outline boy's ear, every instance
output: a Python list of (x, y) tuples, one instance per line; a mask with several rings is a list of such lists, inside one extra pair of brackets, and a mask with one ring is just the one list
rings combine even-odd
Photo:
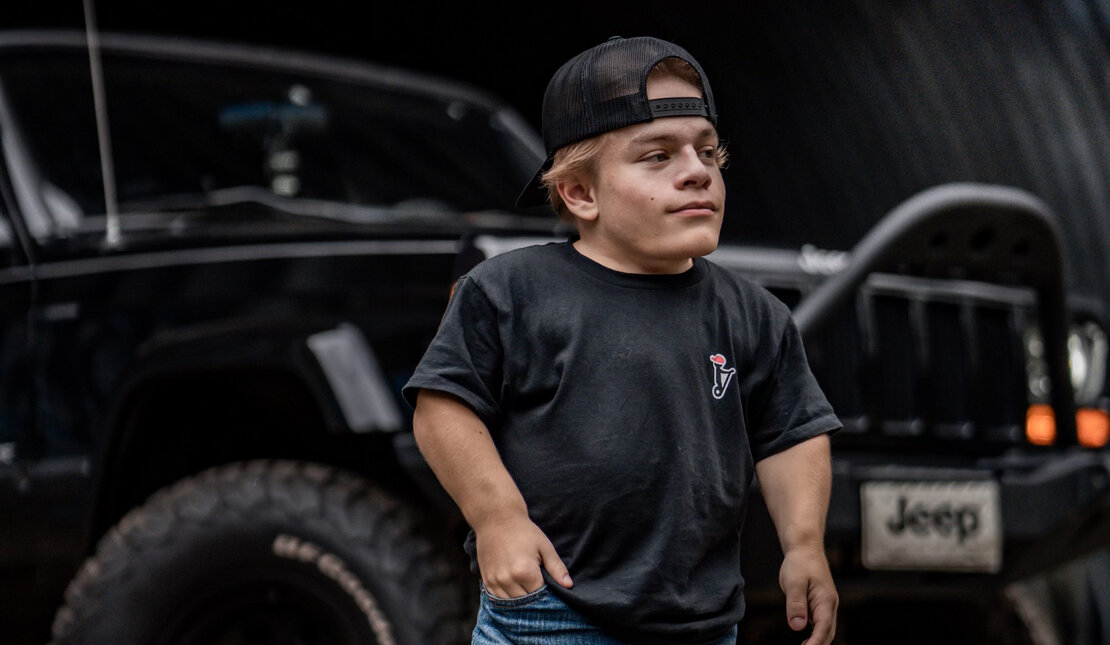
[(591, 221), (597, 218), (598, 211), (594, 188), (591, 184), (576, 175), (556, 184), (556, 188), (567, 208), (576, 219)]

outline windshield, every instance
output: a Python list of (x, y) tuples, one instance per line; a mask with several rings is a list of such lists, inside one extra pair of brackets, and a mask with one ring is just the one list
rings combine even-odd
[[(347, 81), (240, 66), (146, 59), (104, 52), (103, 65), (120, 214), (204, 204), (206, 195), (236, 189), (288, 199), (301, 199), (379, 207), (416, 202), (458, 212), (510, 208), (539, 157), (489, 109), (456, 98), (427, 95)], [(105, 208), (87, 53), (42, 53), (0, 56), (0, 80), (29, 156), (38, 170), (45, 207), (64, 226), (90, 215), (102, 215)]]

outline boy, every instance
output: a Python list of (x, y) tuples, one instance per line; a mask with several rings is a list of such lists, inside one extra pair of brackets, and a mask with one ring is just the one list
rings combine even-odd
[(726, 197), (720, 167), (725, 158), (715, 127), (716, 109), (705, 73), (685, 49), (655, 38), (613, 38), (568, 61), (553, 77), (545, 94), (542, 119), (548, 160), (519, 203), (542, 201), (544, 190), (554, 209), (577, 227), (577, 240), (517, 250), (485, 261), (459, 281), (434, 341), (404, 392), (415, 408), (414, 431), (421, 451), (473, 529), (465, 547), (484, 586), (473, 643), (733, 643), (744, 611), (739, 534), (754, 467), (785, 553), (779, 581), (787, 595), (787, 622), (797, 631), (813, 623), (809, 645), (825, 645), (832, 640), (838, 601), (822, 546), (830, 476), (828, 437), (840, 426), (811, 375), (787, 308), (764, 291), (701, 258), (716, 248)]

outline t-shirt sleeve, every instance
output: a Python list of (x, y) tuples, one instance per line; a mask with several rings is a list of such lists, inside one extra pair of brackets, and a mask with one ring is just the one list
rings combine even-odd
[(461, 398), (488, 425), (497, 416), (502, 377), (503, 351), (498, 328), (498, 315), (496, 309), (478, 284), (471, 278), (464, 276), (457, 283), (437, 332), (412, 376), (401, 391), (405, 399), (414, 408), (419, 389), (428, 389), (446, 392)]
[(801, 337), (792, 319), (787, 319), (778, 349), (777, 362), (761, 389), (760, 403), (754, 411), (750, 437), (754, 459), (758, 461), (783, 451), (810, 438), (839, 430), (841, 425), (810, 369), (806, 357)]

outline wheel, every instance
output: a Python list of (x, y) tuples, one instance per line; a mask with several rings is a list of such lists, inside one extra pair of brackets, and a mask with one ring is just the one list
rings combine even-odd
[(129, 514), (103, 538), (67, 590), (53, 625), (54, 644), (218, 645), (253, 644), (418, 645), (467, 641), (468, 613), (463, 573), (444, 555), (449, 552), (422, 529), (416, 513), (359, 478), (328, 468), (304, 463), (259, 461), (215, 468), (166, 488)]
[(1090, 567), (1087, 578), (1086, 595), (1087, 601), (1086, 605), (1087, 610), (1084, 623), (1088, 642), (1103, 645), (1110, 645), (1110, 551), (1102, 550), (1088, 559)]
[(1051, 624), (1056, 641), (1070, 645), (1110, 645), (1110, 549), (1101, 549), (1083, 557), (1066, 563), (1023, 582), (1023, 586), (1040, 593), (1038, 597)]

